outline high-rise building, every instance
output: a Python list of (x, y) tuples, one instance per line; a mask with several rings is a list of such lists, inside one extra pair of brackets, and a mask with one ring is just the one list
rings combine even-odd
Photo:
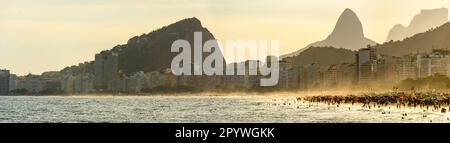
[(75, 76), (71, 74), (64, 74), (61, 78), (60, 83), (61, 81), (61, 90), (65, 93), (70, 93), (70, 94), (75, 92)]
[(332, 64), (334, 65), (330, 65), (328, 69), (325, 71), (324, 78), (324, 83), (326, 87), (332, 87), (337, 85), (338, 83), (338, 72), (339, 68), (338, 65)]
[(417, 74), (417, 78), (423, 78), (437, 73), (438, 74), (450, 76), (450, 56), (449, 51), (443, 50), (433, 50), (431, 53), (427, 54), (417, 54), (416, 58)]
[(283, 61), (279, 61), (279, 68), (280, 66), (279, 73), (279, 79), (278, 86), (282, 88), (298, 88), (299, 84), (299, 74), (298, 69), (293, 67), (292, 63), (289, 61), (281, 60)]
[(9, 70), (0, 70), (0, 95), (7, 95), (9, 92), (9, 82), (10, 74)]
[(74, 91), (75, 93), (79, 93), (84, 94), (93, 92), (94, 76), (93, 74), (87, 73), (81, 73), (83, 74), (79, 74), (74, 77)]
[(144, 72), (142, 71), (138, 72), (137, 72), (130, 75), (124, 79), (124, 89), (129, 93), (140, 93), (144, 87), (145, 83), (146, 76)]
[(419, 78), (423, 78), (432, 75), (431, 66), (431, 58), (429, 58), (429, 56), (425, 54), (418, 54), (416, 57), (417, 74), (418, 79)]
[(9, 89), (10, 93), (12, 91), (17, 92), (17, 90), (24, 90), (25, 88), (25, 76), (18, 76), (14, 74), (10, 74)]
[(299, 70), (298, 79), (299, 84), (299, 88), (304, 89), (313, 89), (322, 87), (324, 83), (324, 71), (326, 71), (320, 64), (316, 63), (311, 63), (313, 64), (305, 65), (303, 66), (298, 69)]
[(118, 76), (118, 54), (116, 53), (111, 52), (107, 51), (104, 51), (99, 54), (96, 54), (95, 58), (94, 69), (95, 76), (94, 85), (95, 89), (102, 90), (107, 89), (108, 83), (113, 80), (115, 80)]
[(356, 57), (357, 57), (356, 62), (357, 60), (357, 66), (358, 82), (361, 84), (367, 83), (371, 82), (375, 80), (376, 75), (375, 75), (377, 67), (376, 68), (377, 64), (376, 50), (373, 48), (367, 47), (369, 48), (364, 48), (359, 50)]
[(334, 64), (329, 66), (324, 73), (324, 86), (327, 87), (337, 87), (342, 86), (340, 87), (348, 86), (354, 84), (354, 82), (356, 75), (356, 66), (353, 64), (345, 63), (341, 63), (343, 64)]
[(18, 81), (19, 83), (18, 79), (18, 76), (14, 74), (10, 74), (9, 83), (9, 91), (15, 90), (18, 89)]
[(40, 75), (36, 75), (29, 74), (25, 76), (24, 87), (27, 91), (28, 93), (35, 94), (41, 93), (44, 89), (45, 82)]
[(398, 82), (407, 79), (412, 79), (416, 78), (417, 68), (416, 61), (416, 57), (415, 57), (411, 55), (404, 55), (406, 56), (399, 57), (395, 57), (397, 65), (396, 66), (396, 81)]

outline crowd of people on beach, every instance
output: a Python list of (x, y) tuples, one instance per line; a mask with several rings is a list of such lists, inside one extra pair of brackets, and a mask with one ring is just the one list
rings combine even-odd
[(344, 103), (349, 104), (362, 104), (362, 108), (379, 108), (386, 107), (391, 108), (389, 107), (396, 104), (396, 108), (413, 107), (419, 107), (428, 110), (430, 109), (434, 111), (440, 111), (444, 113), (448, 111), (444, 106), (448, 107), (450, 104), (450, 93), (437, 93), (429, 92), (431, 93), (415, 92), (410, 93), (402, 92), (390, 92), (388, 93), (366, 93), (358, 95), (348, 94), (350, 95), (342, 96), (326, 95), (303, 97), (297, 97), (297, 101), (305, 101), (311, 103), (325, 103), (329, 105), (335, 105), (339, 107), (339, 105)]

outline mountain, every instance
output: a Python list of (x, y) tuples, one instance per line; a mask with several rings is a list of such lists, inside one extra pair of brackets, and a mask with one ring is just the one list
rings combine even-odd
[(330, 47), (312, 47), (305, 50), (299, 54), (293, 57), (292, 56), (295, 65), (308, 65), (314, 63), (318, 63), (322, 66), (329, 66), (333, 64), (350, 63), (355, 63), (356, 60), (355, 56), (355, 52), (347, 49)]
[(390, 31), (388, 36), (386, 40), (387, 41), (394, 40), (392, 41), (402, 40), (407, 37), (409, 37), (415, 34), (423, 32), (431, 28), (434, 28), (448, 22), (448, 9), (446, 8), (441, 8), (437, 9), (433, 9), (421, 10), (421, 13), (415, 16), (407, 27), (400, 24), (395, 25)]
[(356, 13), (349, 9), (345, 9), (343, 13), (340, 16), (338, 20), (332, 33), (324, 40), (313, 43), (293, 53), (282, 56), (283, 57), (291, 57), (298, 54), (312, 46), (317, 47), (330, 46), (339, 48), (343, 48), (351, 50), (356, 50), (367, 47), (367, 45), (373, 45), (377, 43), (369, 39), (364, 36), (363, 28), (361, 22), (357, 16)]
[[(194, 54), (194, 32), (202, 32), (202, 43), (215, 38), (211, 32), (206, 28), (202, 26), (200, 20), (194, 17), (182, 20), (162, 28), (146, 34), (140, 36), (136, 36), (128, 40), (127, 44), (115, 46), (111, 51), (119, 54), (119, 70), (121, 70), (125, 73), (130, 73), (140, 71), (148, 72), (163, 69), (170, 68), (172, 59), (179, 53), (171, 52), (171, 47), (173, 42), (177, 40), (182, 39), (186, 40), (190, 43), (192, 52), (190, 53)], [(203, 59), (208, 55), (203, 52)]]
[(411, 37), (406, 38), (401, 41), (395, 41), (386, 42), (383, 44), (374, 46), (380, 54), (383, 54), (393, 56), (401, 56), (412, 53), (421, 52), (421, 53), (426, 52), (430, 52), (434, 49), (445, 49), (450, 50), (450, 23), (448, 22), (441, 26), (436, 28), (431, 29), (425, 32), (417, 34)]

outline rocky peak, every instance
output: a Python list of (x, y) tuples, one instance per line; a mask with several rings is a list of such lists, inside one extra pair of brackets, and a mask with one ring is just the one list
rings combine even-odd
[(344, 10), (344, 11), (340, 16), (333, 31), (328, 38), (333, 39), (338, 39), (346, 37), (344, 38), (346, 39), (351, 38), (351, 37), (360, 39), (364, 38), (364, 34), (363, 29), (361, 22), (357, 16), (355, 12), (348, 8)]
[(424, 32), (432, 28), (434, 28), (442, 25), (447, 22), (448, 22), (448, 9), (446, 8), (440, 8), (438, 9), (429, 9), (421, 10), (421, 13), (416, 15), (412, 20), (408, 26), (404, 26), (399, 24), (395, 25), (389, 32), (389, 34), (386, 40), (386, 41), (395, 40), (393, 41), (402, 40), (413, 35)]

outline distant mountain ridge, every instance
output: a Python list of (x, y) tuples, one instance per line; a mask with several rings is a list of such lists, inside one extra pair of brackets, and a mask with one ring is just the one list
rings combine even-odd
[(322, 66), (329, 66), (334, 64), (351, 63), (356, 63), (355, 52), (347, 49), (330, 47), (312, 47), (305, 50), (299, 54), (293, 57), (292, 56), (294, 64), (299, 66), (308, 65), (313, 63), (317, 63), (321, 65)]
[[(400, 41), (385, 42), (384, 44), (378, 44), (371, 47), (376, 48), (378, 53), (389, 56), (397, 56), (397, 57), (413, 53), (423, 53), (430, 52), (434, 49), (450, 50), (450, 22), (443, 25), (425, 32), (417, 34), (413, 36)], [(295, 64), (300, 66), (314, 63), (318, 63), (322, 66), (328, 66), (333, 64), (348, 63), (355, 63), (355, 51), (350, 50), (341, 48), (325, 47), (311, 47), (304, 50), (297, 55), (292, 57)]]
[(332, 33), (324, 40), (320, 41), (310, 44), (304, 48), (290, 54), (284, 55), (281, 57), (291, 57), (297, 55), (303, 51), (311, 47), (321, 47), (330, 46), (338, 48), (342, 48), (352, 50), (356, 50), (367, 47), (367, 45), (374, 45), (377, 43), (365, 37), (364, 34), (362, 24), (355, 12), (349, 9), (345, 9), (339, 18)]
[(432, 29), (422, 33), (417, 34), (411, 37), (406, 38), (401, 41), (395, 41), (387, 42), (381, 45), (374, 46), (380, 54), (388, 55), (393, 56), (402, 56), (407, 54), (419, 52), (420, 53), (426, 52), (430, 52), (434, 49), (443, 49), (450, 50), (450, 22), (448, 22), (443, 25), (439, 27)]
[(413, 36), (415, 34), (427, 31), (428, 29), (433, 28), (440, 26), (445, 23), (448, 22), (448, 9), (446, 8), (440, 8), (438, 9), (429, 9), (421, 10), (421, 13), (416, 15), (412, 20), (408, 26), (406, 26), (399, 24), (396, 25), (390, 30), (386, 40), (387, 41), (394, 40), (392, 41), (402, 40), (407, 37)]

